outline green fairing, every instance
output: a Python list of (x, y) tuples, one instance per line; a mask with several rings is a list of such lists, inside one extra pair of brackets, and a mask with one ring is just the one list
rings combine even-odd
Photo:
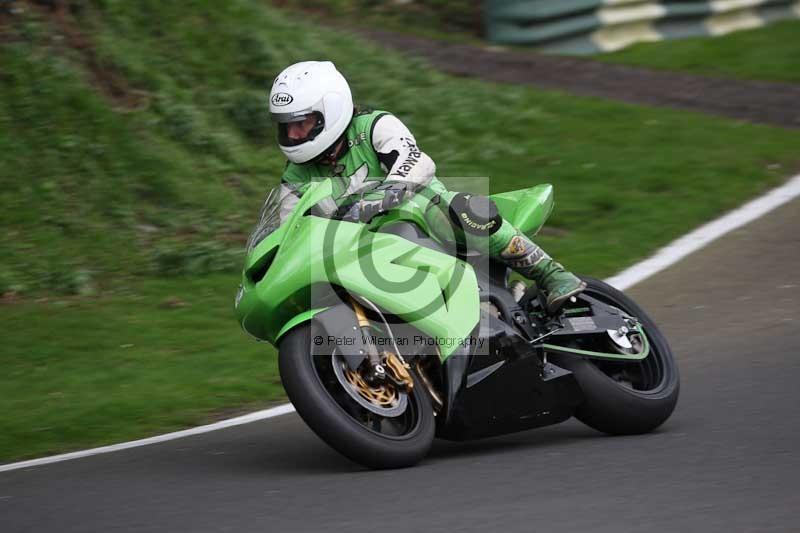
[[(324, 181), (312, 185), (281, 227), (256, 246), (247, 257), (241, 298), (237, 307), (237, 314), (244, 329), (256, 337), (276, 343), (285, 324), (311, 307), (311, 287), (317, 284), (333, 284), (369, 299), (383, 309), (398, 316), (427, 335), (444, 340), (440, 347), (443, 360), (459, 348), (454, 339), (466, 339), (479, 321), (479, 303), (476, 278), (472, 267), (455, 258), (417, 245), (394, 235), (372, 232), (364, 225), (303, 215), (310, 207), (332, 194), (331, 181)], [(264, 259), (274, 253), (272, 264), (257, 284), (251, 278)], [(395, 219), (407, 217), (419, 223), (424, 221), (411, 204), (406, 209), (392, 215)], [(298, 253), (298, 246), (308, 246), (308, 253)]]
[(296, 326), (313, 318), (317, 314), (327, 309), (327, 307), (322, 307), (309, 310), (299, 314), (286, 323), (277, 334), (276, 340), (280, 340), (283, 335)]
[(535, 187), (491, 195), (492, 199), (497, 206), (501, 216), (527, 236), (532, 237), (539, 231), (553, 210), (553, 187), (549, 184), (540, 184)]
[[(337, 286), (368, 299), (386, 311), (396, 315), (429, 336), (444, 341), (439, 343), (442, 359), (449, 357), (459, 346), (458, 340), (468, 338), (479, 321), (479, 298), (475, 274), (471, 266), (453, 257), (415, 244), (395, 235), (373, 232), (376, 227), (404, 221), (413, 222), (431, 235), (424, 214), (427, 201), (419, 194), (381, 217), (377, 217), (371, 226), (306, 215), (309, 209), (333, 193), (334, 183), (330, 180), (313, 182), (284, 222), (251, 250), (246, 259), (237, 314), (244, 329), (255, 337), (275, 343), (290, 329), (308, 320), (324, 309), (313, 305), (312, 296), (315, 287)], [(551, 185), (540, 185), (528, 189), (492, 195), (501, 215), (529, 236), (537, 233), (553, 208)]]
[[(532, 237), (536, 235), (552, 212), (554, 206), (552, 184), (541, 184), (531, 188), (495, 194), (490, 196), (496, 205), (501, 216), (527, 236)], [(418, 194), (378, 219), (377, 224), (386, 225), (398, 221), (411, 221), (428, 231), (428, 221), (424, 216), (424, 212), (430, 203), (424, 195)], [(433, 238), (437, 238), (436, 232), (427, 231)]]
[[(374, 228), (391, 225), (393, 223), (405, 221), (414, 223), (428, 232), (428, 224), (424, 216), (424, 207), (427, 206), (427, 199), (417, 195), (399, 205), (390, 211), (376, 219), (373, 224)], [(430, 235), (435, 239), (435, 235)]]

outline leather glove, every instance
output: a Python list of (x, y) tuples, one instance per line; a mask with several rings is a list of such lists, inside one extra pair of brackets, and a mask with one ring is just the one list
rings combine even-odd
[(358, 222), (360, 217), (360, 202), (357, 202), (349, 206), (344, 206), (340, 207), (336, 218), (344, 221), (351, 222)]
[(344, 209), (343, 213), (339, 218), (344, 221), (368, 223), (376, 216), (389, 210), (397, 206), (405, 199), (406, 193), (406, 184), (391, 183), (391, 184), (382, 185), (369, 192), (375, 192), (384, 191), (384, 198), (373, 200), (366, 200), (362, 199), (358, 202)]

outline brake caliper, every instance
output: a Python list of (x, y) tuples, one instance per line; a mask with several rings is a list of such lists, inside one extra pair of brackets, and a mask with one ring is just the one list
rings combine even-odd
[(386, 366), (389, 370), (388, 377), (393, 380), (395, 385), (404, 390), (411, 390), (414, 385), (413, 380), (409, 371), (410, 367), (402, 358), (401, 356), (389, 351), (385, 352), (386, 357), (385, 358)]

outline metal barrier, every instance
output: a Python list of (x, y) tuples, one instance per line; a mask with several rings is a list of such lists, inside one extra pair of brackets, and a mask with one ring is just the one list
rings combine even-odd
[(800, 17), (800, 0), (663, 0), (659, 1), (637, 0), (486, 0), (487, 36), (490, 41), (500, 44), (516, 44), (531, 45), (547, 52), (574, 54), (587, 54), (616, 50), (637, 42), (696, 36), (716, 36), (739, 30), (757, 27), (776, 20)]

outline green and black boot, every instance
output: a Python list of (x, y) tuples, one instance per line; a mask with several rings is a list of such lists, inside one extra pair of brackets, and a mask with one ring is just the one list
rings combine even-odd
[(499, 255), (506, 265), (527, 278), (535, 281), (537, 285), (546, 295), (546, 311), (551, 315), (556, 314), (569, 299), (583, 291), (586, 287), (586, 283), (570, 272), (564, 269), (562, 265), (555, 261), (539, 247), (524, 235), (516, 234), (506, 248)]

